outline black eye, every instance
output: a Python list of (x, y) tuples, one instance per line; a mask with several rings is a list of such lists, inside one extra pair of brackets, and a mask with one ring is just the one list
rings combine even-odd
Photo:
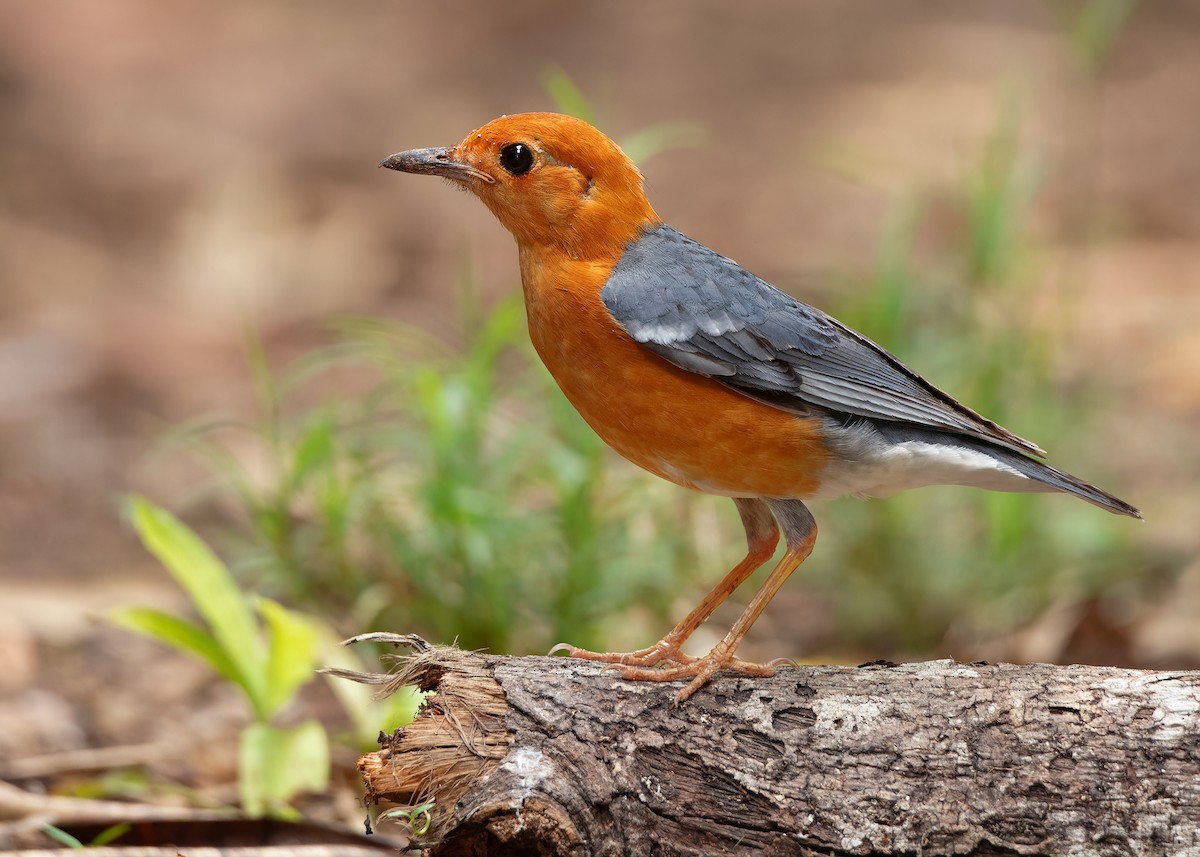
[(513, 175), (521, 175), (529, 171), (533, 167), (534, 158), (532, 150), (525, 143), (512, 143), (501, 149), (499, 161), (502, 167)]

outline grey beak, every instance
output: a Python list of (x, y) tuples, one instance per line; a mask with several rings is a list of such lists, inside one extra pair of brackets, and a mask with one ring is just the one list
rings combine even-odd
[(409, 173), (435, 175), (461, 182), (475, 179), (489, 184), (494, 182), (494, 177), (456, 159), (455, 150), (450, 148), (423, 148), (396, 153), (381, 161), (379, 165), (386, 168)]

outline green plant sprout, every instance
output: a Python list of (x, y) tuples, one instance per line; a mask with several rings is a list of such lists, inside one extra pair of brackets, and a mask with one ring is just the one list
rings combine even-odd
[(191, 530), (165, 511), (136, 496), (129, 501), (130, 518), (143, 543), (184, 588), (205, 624), (201, 625), (156, 609), (132, 607), (117, 611), (112, 618), (117, 624), (144, 634), (208, 663), (216, 672), (241, 690), (252, 710), (255, 721), (243, 730), (239, 744), (239, 785), (243, 809), (249, 816), (294, 816), (288, 803), (301, 791), (321, 792), (327, 786), (330, 761), (326, 734), (320, 723), (312, 719), (291, 727), (277, 726), (275, 719), (292, 700), (300, 687), (313, 679), (319, 631), (311, 620), (266, 598), (250, 600), (241, 593), (225, 566)]
[[(351, 670), (362, 669), (362, 660), (335, 643), (338, 638), (321, 619), (286, 609), (272, 600), (244, 595), (227, 569), (195, 534), (165, 511), (138, 497), (130, 501), (131, 518), (142, 540), (184, 587), (207, 628), (162, 611), (133, 607), (115, 612), (113, 621), (207, 662), (216, 672), (242, 690), (257, 721), (242, 732), (239, 749), (239, 779), (244, 810), (251, 815), (289, 816), (288, 802), (301, 791), (319, 791), (328, 779), (329, 757), (324, 727), (312, 720), (285, 730), (273, 722), (294, 698), (299, 689), (314, 678), (316, 663)], [(366, 686), (328, 676), (328, 685), (351, 720), (351, 732), (340, 740), (358, 752), (374, 747), (380, 727), (395, 728), (411, 722), (423, 697), (416, 688), (404, 688), (379, 701)], [(109, 794), (122, 783), (106, 783), (98, 790)], [(146, 784), (139, 780), (132, 785), (145, 792)]]
[(436, 802), (432, 799), (422, 804), (409, 808), (394, 808), (381, 813), (379, 817), (382, 820), (400, 820), (406, 822), (414, 835), (421, 836), (427, 833), (431, 826), (432, 822), (431, 812)]

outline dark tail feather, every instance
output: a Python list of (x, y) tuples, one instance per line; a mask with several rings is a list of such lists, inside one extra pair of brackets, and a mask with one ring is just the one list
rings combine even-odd
[(1140, 511), (1131, 505), (1108, 493), (1070, 474), (1065, 473), (1043, 463), (1015, 453), (993, 447), (988, 450), (989, 453), (1028, 477), (1058, 490), (1075, 495), (1099, 507), (1116, 514), (1142, 519)]
[[(871, 423), (874, 429), (890, 441), (898, 443), (910, 440), (964, 447), (985, 454), (1046, 487), (1041, 490), (1056, 490), (1072, 494), (1112, 513), (1142, 519), (1138, 509), (1114, 496), (1074, 476), (1055, 469), (1049, 465), (1002, 446), (948, 433), (915, 428), (904, 424)], [(992, 490), (1023, 490), (1006, 487)]]

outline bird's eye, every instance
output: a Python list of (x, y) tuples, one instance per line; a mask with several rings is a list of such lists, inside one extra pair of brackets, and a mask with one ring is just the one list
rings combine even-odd
[(501, 166), (511, 174), (515, 176), (524, 174), (532, 168), (534, 160), (533, 152), (525, 143), (512, 143), (501, 149), (499, 158)]

